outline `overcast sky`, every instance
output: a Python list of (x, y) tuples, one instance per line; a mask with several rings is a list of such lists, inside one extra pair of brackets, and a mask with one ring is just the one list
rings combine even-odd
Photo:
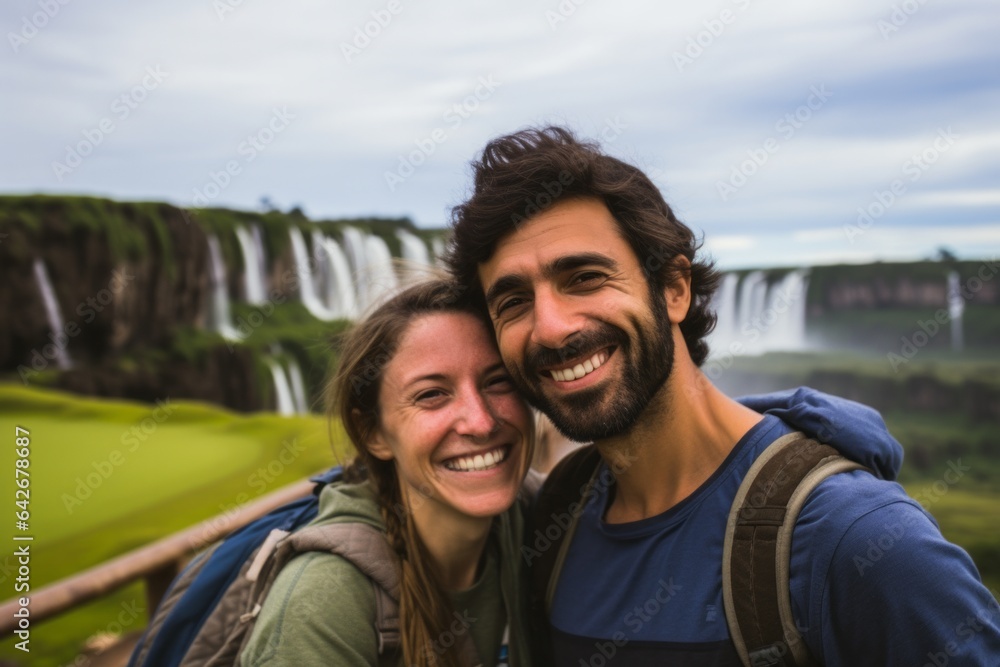
[(424, 227), (441, 227), (470, 186), (469, 162), (490, 138), (530, 125), (563, 123), (648, 172), (682, 219), (706, 237), (706, 245), (723, 267), (807, 264), (928, 257), (941, 245), (967, 258), (994, 257), (1000, 249), (1000, 8), (996, 0), (850, 0), (806, 3), (787, 0), (726, 0), (698, 3), (589, 0), (484, 2), (199, 0), (193, 1), (11, 0), (0, 8), (6, 43), (3, 60), (2, 192), (90, 193), (120, 199), (257, 209), (262, 195), (284, 210), (298, 204), (311, 217), (408, 216)]

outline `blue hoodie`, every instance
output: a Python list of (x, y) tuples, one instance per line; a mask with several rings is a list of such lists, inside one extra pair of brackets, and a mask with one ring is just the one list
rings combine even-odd
[[(740, 665), (729, 637), (722, 600), (721, 565), (726, 519), (737, 488), (756, 457), (775, 439), (796, 429), (819, 438), (874, 472), (851, 471), (827, 479), (809, 496), (794, 529), (789, 579), (794, 617), (813, 656), (826, 666), (901, 665), (913, 666), (1000, 665), (1000, 606), (982, 583), (968, 554), (942, 537), (935, 521), (894, 482), (902, 461), (902, 450), (877, 412), (860, 404), (805, 389), (740, 399), (742, 403), (766, 416), (739, 441), (721, 466), (698, 490), (665, 513), (632, 523), (610, 525), (602, 521), (614, 484), (603, 484), (584, 509), (561, 573), (552, 608), (553, 646), (556, 664), (576, 667), (590, 665)], [(965, 473), (959, 460), (945, 474), (944, 483), (953, 483)]]

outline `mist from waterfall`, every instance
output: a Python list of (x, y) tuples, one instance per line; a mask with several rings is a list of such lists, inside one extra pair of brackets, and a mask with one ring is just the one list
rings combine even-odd
[(776, 282), (770, 283), (764, 271), (751, 271), (740, 279), (739, 274), (727, 273), (713, 299), (713, 307), (719, 319), (709, 341), (712, 356), (733, 355), (754, 355), (772, 351), (794, 351), (807, 349), (805, 332), (806, 296), (808, 281), (808, 269), (798, 269), (789, 272)]
[(57, 342), (64, 339), (68, 344), (68, 338), (64, 331), (64, 322), (54, 290), (45, 264), (40, 258), (36, 258), (33, 263), (33, 272), (42, 297), (43, 303), (51, 333), (52, 346), (54, 350), (53, 356), (59, 368), (64, 370), (72, 368), (72, 363), (64, 344)]

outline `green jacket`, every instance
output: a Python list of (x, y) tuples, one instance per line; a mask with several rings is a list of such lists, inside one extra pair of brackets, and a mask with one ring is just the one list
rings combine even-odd
[[(379, 656), (375, 628), (375, 596), (371, 581), (348, 561), (332, 553), (309, 552), (294, 559), (281, 571), (267, 597), (241, 660), (246, 667), (306, 666), (315, 665), (402, 667), (402, 652)], [(443, 651), (468, 632), (485, 667), (494, 667), (505, 623), (509, 622), (510, 667), (530, 666), (530, 630), (528, 626), (527, 569), (519, 550), (524, 529), (521, 503), (517, 503), (493, 522), (494, 539), (489, 542), (484, 571), (473, 587), (450, 595), (456, 621), (436, 641)], [(368, 484), (332, 484), (321, 493), (319, 514), (313, 524), (360, 522), (385, 530), (372, 489)]]

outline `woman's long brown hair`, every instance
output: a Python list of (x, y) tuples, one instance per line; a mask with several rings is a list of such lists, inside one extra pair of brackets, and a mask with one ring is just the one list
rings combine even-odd
[(326, 385), (325, 396), (328, 416), (339, 419), (358, 453), (347, 469), (347, 479), (357, 481), (368, 479), (375, 487), (389, 542), (398, 555), (401, 565), (400, 620), (404, 665), (420, 667), (442, 666), (460, 667), (455, 651), (446, 651), (438, 640), (452, 621), (452, 607), (443, 587), (430, 565), (429, 555), (415, 528), (400, 488), (394, 462), (381, 460), (370, 453), (367, 446), (379, 426), (379, 391), (384, 368), (395, 355), (403, 335), (415, 318), (437, 313), (468, 313), (481, 320), (482, 316), (462, 296), (461, 289), (450, 281), (434, 278), (406, 288), (378, 307), (349, 330), (341, 341), (338, 367)]

